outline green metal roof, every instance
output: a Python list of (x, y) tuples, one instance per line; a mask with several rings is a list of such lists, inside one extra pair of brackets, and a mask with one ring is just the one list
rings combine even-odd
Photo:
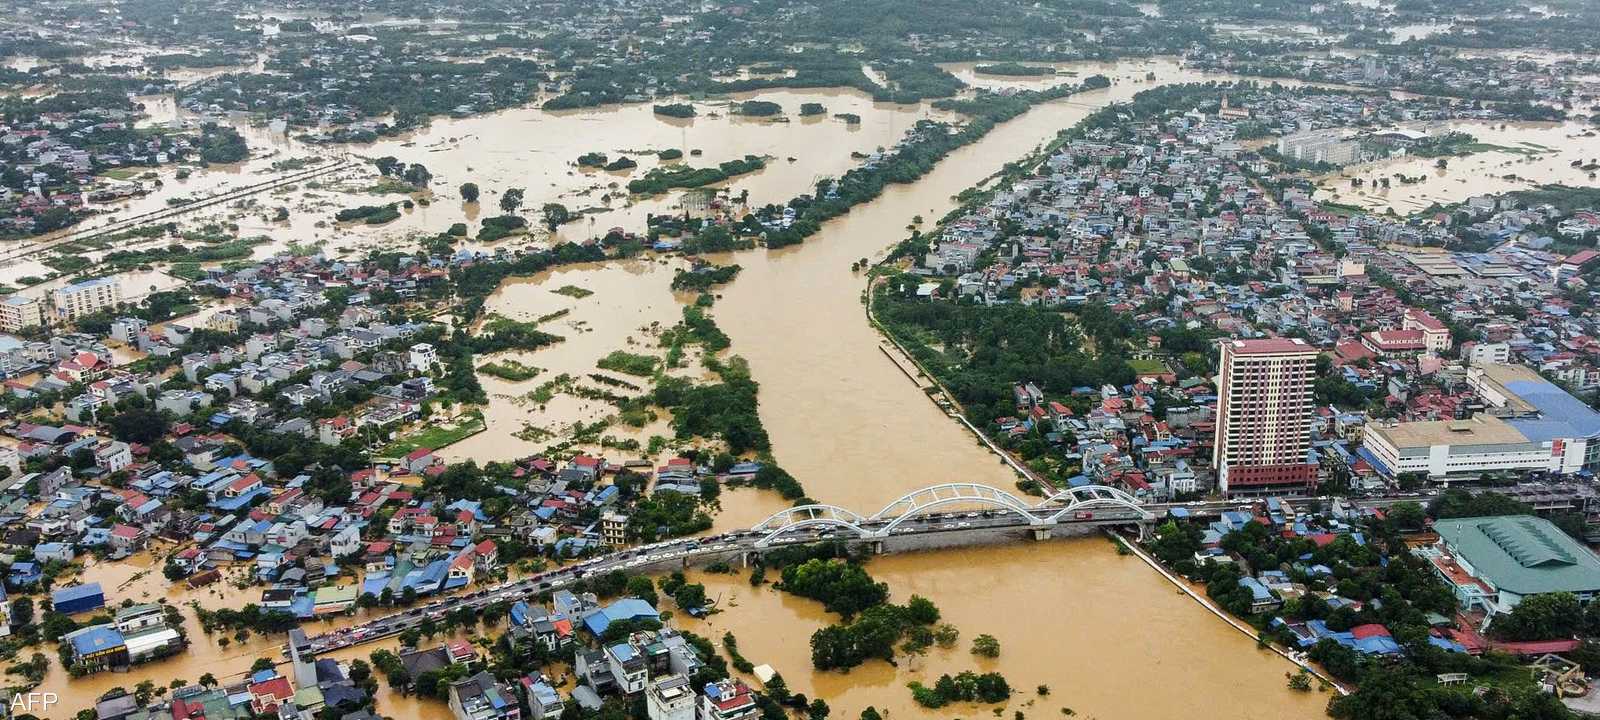
[(1523, 595), (1556, 592), (1600, 592), (1600, 558), (1548, 521), (1534, 516), (1519, 515), (1438, 520), (1433, 527), (1454, 552), (1475, 570), (1475, 574), (1500, 589)]

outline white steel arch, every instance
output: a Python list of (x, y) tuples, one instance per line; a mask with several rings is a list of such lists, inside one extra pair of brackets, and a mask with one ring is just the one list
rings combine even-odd
[(1039, 504), (1039, 509), (1046, 510), (1060, 506), (1059, 510), (1048, 516), (1047, 521), (1053, 524), (1075, 513), (1099, 508), (1124, 509), (1136, 512), (1141, 520), (1154, 520), (1154, 514), (1142, 507), (1136, 498), (1122, 490), (1106, 486), (1094, 485), (1087, 485), (1068, 489), (1048, 498)]
[(889, 520), (888, 524), (877, 530), (877, 536), (886, 537), (904, 522), (944, 506), (958, 504), (978, 504), (1009, 511), (1021, 516), (1031, 524), (1040, 524), (1040, 519), (1033, 514), (1034, 508), (1006, 491), (977, 483), (948, 483), (913, 491), (890, 503), (868, 520), (877, 521)]
[(766, 533), (755, 545), (762, 547), (769, 545), (774, 539), (787, 533), (803, 529), (822, 527), (845, 528), (864, 538), (872, 534), (861, 526), (867, 519), (852, 511), (837, 506), (822, 504), (812, 504), (788, 508), (776, 513), (754, 526), (753, 530)]

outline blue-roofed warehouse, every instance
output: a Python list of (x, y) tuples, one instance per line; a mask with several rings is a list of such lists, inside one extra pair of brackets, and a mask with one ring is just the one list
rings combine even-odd
[(56, 611), (65, 614), (73, 614), (95, 610), (105, 606), (106, 600), (100, 584), (96, 582), (62, 588), (52, 592), (51, 598), (53, 607)]

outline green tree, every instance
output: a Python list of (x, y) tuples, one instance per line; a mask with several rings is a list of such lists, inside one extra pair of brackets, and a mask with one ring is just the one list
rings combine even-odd
[(1526, 597), (1509, 613), (1497, 619), (1491, 626), (1491, 632), (1500, 637), (1516, 641), (1562, 639), (1571, 637), (1581, 629), (1585, 615), (1576, 597), (1570, 593), (1560, 592), (1538, 594)]
[(987, 634), (980, 634), (974, 638), (972, 645), (972, 653), (989, 658), (995, 658), (999, 656), (1000, 652), (1000, 645), (997, 639), (991, 635)]
[(502, 211), (509, 214), (517, 211), (522, 205), (524, 197), (524, 190), (520, 188), (508, 188), (502, 195), (499, 202)]
[(459, 192), (464, 202), (469, 203), (474, 203), (478, 202), (480, 195), (480, 190), (477, 184), (473, 182), (464, 182), (459, 187)]
[(1419, 503), (1408, 501), (1393, 504), (1386, 512), (1388, 520), (1401, 530), (1421, 530), (1426, 520), (1426, 513), (1424, 509)]
[(541, 207), (541, 212), (545, 225), (552, 231), (573, 219), (571, 213), (566, 206), (560, 203), (546, 203)]

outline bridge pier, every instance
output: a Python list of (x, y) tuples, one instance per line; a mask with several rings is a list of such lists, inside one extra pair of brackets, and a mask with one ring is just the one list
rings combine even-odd
[(870, 543), (871, 553), (875, 555), (880, 555), (885, 553), (883, 540), (875, 540)]
[(1034, 540), (1039, 541), (1049, 540), (1051, 537), (1051, 531), (1049, 527), (1038, 527), (1030, 529)]

